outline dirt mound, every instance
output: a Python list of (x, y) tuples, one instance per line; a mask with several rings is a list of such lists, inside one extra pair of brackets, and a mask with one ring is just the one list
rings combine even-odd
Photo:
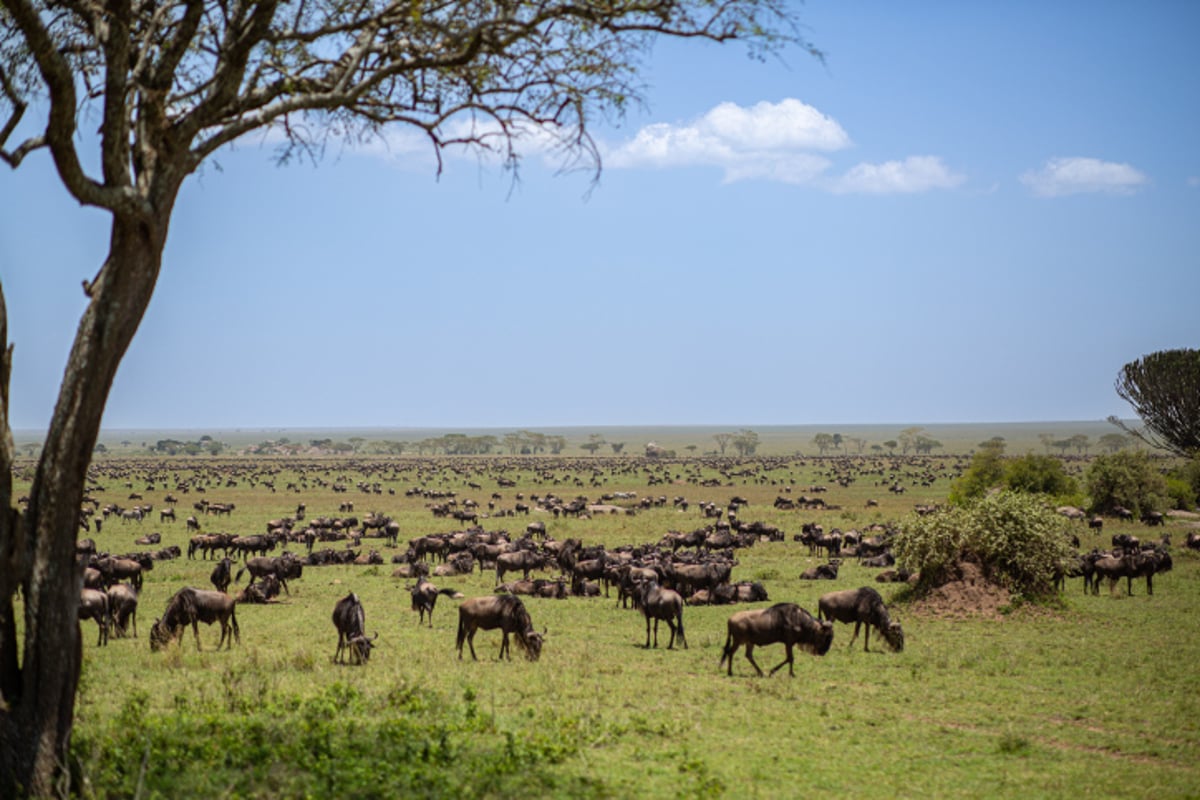
[(947, 582), (930, 590), (926, 595), (913, 603), (912, 609), (914, 613), (945, 619), (957, 619), (976, 618), (999, 619), (1003, 616), (1000, 609), (1010, 605), (1012, 596), (1008, 590), (988, 580), (979, 565), (971, 562), (960, 562), (951, 572)]

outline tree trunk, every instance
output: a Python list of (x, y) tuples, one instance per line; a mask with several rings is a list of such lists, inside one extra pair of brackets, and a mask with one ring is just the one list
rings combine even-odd
[[(0, 406), (0, 550), (0, 680), (0, 797), (65, 795), (69, 791), (68, 752), (82, 653), (78, 611), (82, 572), (76, 562), (75, 545), (86, 476), (108, 396), (118, 366), (146, 310), (159, 273), (166, 226), (114, 214), (108, 258), (94, 283), (87, 287), (92, 299), (82, 318), (64, 374), (57, 403), (32, 486), (28, 507), (22, 516), (11, 510), (11, 437), (7, 416), (8, 358), (2, 364)], [(15, 631), (14, 596), (19, 586), (24, 602), (24, 644), (19, 657)], [(7, 333), (0, 324), (0, 349), (7, 343)]]

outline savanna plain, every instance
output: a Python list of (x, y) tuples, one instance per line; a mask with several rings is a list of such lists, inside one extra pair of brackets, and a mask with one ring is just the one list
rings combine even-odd
[[(141, 523), (110, 517), (94, 538), (99, 550), (120, 554), (178, 544), (185, 556), (154, 563), (140, 595), (136, 636), (98, 645), (95, 623), (83, 623), (84, 666), (71, 752), (85, 796), (104, 797), (1014, 797), (1194, 797), (1200, 794), (1200, 709), (1195, 682), (1200, 650), (1200, 556), (1182, 546), (1191, 521), (1170, 517), (1174, 570), (1155, 577), (1151, 596), (1143, 579), (1085, 596), (1081, 579), (1070, 579), (1057, 599), (1036, 605), (1016, 598), (993, 614), (924, 606), (904, 598), (904, 585), (875, 583), (877, 572), (846, 558), (835, 581), (803, 581), (800, 572), (825, 561), (794, 539), (806, 522), (844, 530), (902, 524), (918, 504), (941, 503), (969, 459), (961, 455), (705, 457), (658, 459), (624, 456), (105, 458), (94, 463), (89, 494), (99, 505), (153, 505)], [(435, 518), (423, 490), (478, 501), (483, 528), (521, 535), (529, 522), (542, 520), (550, 537), (610, 548), (657, 544), (669, 530), (690, 531), (708, 524), (699, 505), (745, 498), (739, 519), (777, 526), (786, 536), (738, 549), (732, 579), (762, 582), (771, 599), (753, 604), (685, 606), (686, 649), (645, 648), (646, 622), (616, 597), (523, 598), (536, 627), (546, 638), (540, 661), (498, 660), (500, 633), (482, 630), (474, 641), (480, 660), (459, 659), (454, 646), (460, 600), (440, 596), (429, 627), (411, 609), (408, 578), (393, 577), (393, 560), (412, 538), (463, 528), (453, 519)], [(309, 567), (275, 603), (237, 606), (241, 642), (218, 652), (219, 627), (201, 626), (199, 652), (191, 632), (163, 651), (151, 652), (148, 631), (171, 595), (185, 584), (208, 589), (213, 562), (187, 556), (186, 517), (194, 514), (205, 532), (264, 533), (270, 520), (293, 515), (302, 502), (308, 517), (386, 514), (401, 525), (398, 547), (367, 537), (354, 550), (379, 550), (383, 564)], [(848, 645), (853, 628), (837, 624), (832, 649), (821, 658), (797, 650), (795, 668), (760, 679), (739, 650), (730, 677), (718, 666), (731, 613), (787, 600), (816, 613), (820, 594), (860, 586), (876, 586), (907, 633), (903, 652), (890, 652), (878, 637)], [(352, 591), (361, 599), (376, 648), (365, 666), (334, 664), (333, 604)], [(517, 502), (550, 494), (620, 507), (575, 518), (538, 511), (508, 517)], [(1108, 546), (1114, 532), (1156, 539), (1164, 529), (1107, 519), (1102, 531), (1063, 519), (1083, 550)], [(469, 597), (493, 593), (495, 572), (432, 579)], [(777, 510), (774, 498), (808, 495), (820, 485), (827, 509)], [(201, 499), (235, 505), (230, 516), (206, 515), (192, 508)], [(781, 644), (754, 651), (765, 670), (784, 659)], [(178, 497), (176, 522), (158, 520), (168, 493)], [(32, 461), (18, 465), (16, 492), (28, 483)], [(158, 531), (162, 544), (141, 549), (134, 539)], [(346, 549), (346, 542), (318, 542), (315, 549)], [(643, 497), (667, 502), (642, 509)]]

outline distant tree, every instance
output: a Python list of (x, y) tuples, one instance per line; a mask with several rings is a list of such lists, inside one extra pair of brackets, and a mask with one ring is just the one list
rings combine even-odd
[(515, 454), (520, 450), (523, 441), (520, 433), (506, 433), (502, 441), (504, 446), (507, 448), (510, 455)]
[(835, 450), (844, 448), (844, 442), (842, 434), (838, 433), (834, 433), (832, 436), (832, 445)]
[(825, 455), (828, 450), (834, 446), (834, 436), (827, 433), (817, 433), (813, 438), (813, 442), (817, 447), (820, 455)]
[(1068, 449), (1072, 448), (1073, 442), (1069, 437), (1065, 439), (1057, 439), (1051, 443), (1054, 447), (1059, 449), (1061, 455), (1065, 455)]
[(939, 449), (943, 447), (941, 442), (928, 436), (918, 435), (914, 442), (914, 447), (917, 453), (922, 454), (929, 454), (935, 449)]
[(581, 445), (581, 449), (583, 449), (594, 455), (606, 442), (603, 436), (598, 433), (589, 434), (589, 441)]
[[(611, 442), (610, 445), (613, 454), (620, 454), (623, 450), (625, 446), (625, 442)], [(695, 450), (695, 445), (692, 445), (690, 449)]]
[(347, 440), (351, 445), (355, 453), (359, 453), (363, 445), (367, 441), (364, 437), (351, 437)]
[(924, 430), (922, 426), (912, 426), (901, 431), (898, 437), (903, 454), (907, 454), (911, 450), (915, 450), (918, 439)]
[(207, 446), (207, 451), (210, 456), (219, 456), (225, 449), (225, 445), (219, 441), (211, 440)]
[(94, 448), (94, 452), (98, 454), (105, 454), (108, 452), (108, 448), (102, 443), (97, 443)]
[(555, 435), (551, 436), (546, 436), (545, 439), (546, 444), (552, 454), (561, 454), (567, 445), (567, 441), (565, 437), (560, 435)]
[(1086, 454), (1091, 445), (1090, 437), (1085, 434), (1076, 434), (1070, 437), (1071, 446), (1075, 449), (1078, 454)]
[(726, 454), (726, 449), (730, 442), (734, 438), (734, 434), (730, 433), (717, 433), (719, 434), (714, 434), (712, 438), (716, 441), (721, 455)]
[(1045, 432), (1038, 435), (1039, 440), (1045, 449), (1046, 453), (1049, 453), (1057, 440), (1056, 434), (1047, 432)]
[(1114, 453), (1122, 449), (1128, 445), (1130, 439), (1125, 434), (1115, 433), (1108, 433), (1101, 436), (1098, 441), (1098, 446), (1108, 453)]
[(857, 454), (861, 455), (867, 443), (866, 439), (859, 437), (849, 436), (844, 438), (846, 442), (855, 447)]
[(881, 454), (884, 450), (884, 445), (878, 444), (872, 444), (870, 447), (871, 451), (877, 455)]
[(686, 445), (684, 449), (688, 450), (690, 454), (694, 454), (698, 447), (698, 446), (694, 444)]
[(752, 430), (746, 429), (742, 429), (735, 435), (732, 444), (741, 456), (747, 456), (754, 455), (760, 442), (758, 434)]
[(887, 449), (889, 455), (893, 454), (899, 445), (898, 440), (888, 440), (883, 443), (883, 447)]
[(1003, 454), (1006, 448), (1006, 441), (1004, 437), (1000, 436), (994, 436), (980, 443), (978, 447), (982, 449), (987, 448), (995, 448), (999, 453)]
[(1141, 429), (1130, 429), (1115, 415), (1108, 420), (1128, 433), (1152, 446), (1188, 458), (1200, 454), (1200, 349), (1178, 349), (1155, 352), (1125, 365), (1119, 373), (1115, 385), (1117, 394), (1131, 405), (1145, 427)]

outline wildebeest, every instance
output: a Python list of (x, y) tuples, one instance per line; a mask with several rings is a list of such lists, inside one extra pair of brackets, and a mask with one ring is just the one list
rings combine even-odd
[(432, 583), (427, 580), (422, 576), (415, 585), (410, 588), (412, 600), (412, 610), (419, 612), (418, 626), (423, 622), (427, 613), (429, 627), (432, 628), (432, 614), (439, 594), (449, 597), (456, 598), (464, 597), (461, 593), (453, 589), (447, 588), (439, 589)]
[(684, 649), (688, 649), (682, 621), (683, 600), (679, 593), (659, 586), (656, 582), (648, 581), (641, 584), (637, 591), (637, 602), (646, 619), (646, 649), (651, 647), (651, 620), (653, 620), (654, 636), (654, 647), (657, 647), (657, 630), (659, 620), (665, 620), (672, 634), (667, 648), (672, 650), (677, 636)]
[(223, 593), (191, 587), (183, 587), (169, 600), (163, 617), (155, 621), (150, 633), (151, 650), (156, 651), (171, 643), (181, 635), (188, 624), (192, 626), (197, 648), (201, 649), (198, 631), (198, 623), (212, 624), (218, 621), (221, 625), (221, 636), (217, 649), (224, 643), (229, 650), (235, 639), (240, 643), (240, 632), (235, 613), (236, 600)]
[(235, 583), (240, 580), (243, 573), (248, 571), (252, 581), (259, 579), (267, 575), (274, 575), (279, 581), (285, 593), (291, 596), (287, 584), (287, 579), (297, 579), (302, 577), (303, 569), (302, 560), (286, 553), (277, 557), (259, 556), (248, 559), (238, 570), (234, 579)]
[(542, 635), (534, 630), (530, 617), (521, 600), (513, 595), (496, 595), (468, 599), (460, 605), (456, 644), (459, 659), (461, 660), (464, 640), (469, 647), (473, 660), (478, 660), (472, 644), (477, 629), (489, 630), (499, 628), (502, 632), (502, 641), (499, 657), (511, 659), (509, 633), (513, 634), (528, 659), (532, 661), (538, 660), (544, 640)]
[(107, 645), (109, 631), (110, 607), (107, 594), (101, 591), (83, 588), (81, 592), (78, 620), (91, 619), (96, 620), (99, 630), (97, 646)]
[(223, 557), (215, 566), (210, 576), (210, 581), (218, 591), (226, 593), (232, 580), (232, 560), (227, 557)]
[(900, 623), (891, 621), (881, 595), (871, 587), (862, 588), (831, 592), (821, 596), (818, 602), (818, 619), (848, 623), (854, 622), (855, 630), (848, 646), (852, 646), (858, 635), (861, 626), (866, 625), (864, 651), (868, 651), (870, 631), (873, 626), (893, 651), (903, 651), (904, 635)]
[(822, 564), (804, 571), (798, 576), (802, 580), (836, 580), (838, 575), (840, 560), (834, 559), (826, 564)]
[(119, 583), (109, 587), (107, 592), (109, 603), (110, 615), (115, 632), (118, 637), (124, 637), (127, 633), (131, 622), (133, 630), (133, 637), (137, 639), (136, 620), (138, 597), (136, 589), (129, 584)]
[(782, 642), (786, 649), (786, 659), (770, 671), (771, 675), (786, 664), (789, 668), (789, 674), (794, 676), (793, 648), (797, 645), (815, 655), (824, 655), (830, 649), (833, 638), (833, 624), (827, 621), (821, 622), (815, 619), (804, 609), (793, 603), (779, 603), (766, 609), (744, 611), (736, 613), (729, 618), (727, 625), (727, 637), (720, 664), (728, 663), (728, 675), (732, 676), (733, 657), (737, 649), (744, 644), (746, 648), (746, 657), (760, 676), (764, 674), (751, 655), (754, 647)]
[(521, 550), (513, 552), (501, 553), (496, 557), (496, 584), (502, 583), (505, 572), (512, 571), (522, 571), (524, 579), (528, 580), (530, 571), (534, 569), (541, 569), (546, 566), (548, 559), (545, 555), (529, 550)]
[(333, 622), (338, 632), (338, 643), (334, 658), (334, 663), (345, 663), (344, 652), (349, 651), (352, 664), (360, 665), (366, 663), (378, 634), (369, 638), (364, 635), (365, 611), (357, 596), (352, 592), (336, 603), (332, 616)]

